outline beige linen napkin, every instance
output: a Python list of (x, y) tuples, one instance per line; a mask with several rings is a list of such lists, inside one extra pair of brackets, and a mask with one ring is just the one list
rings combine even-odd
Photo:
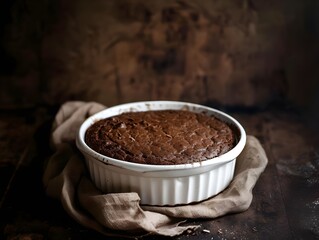
[(82, 225), (109, 236), (131, 236), (135, 234), (148, 233), (169, 236), (176, 236), (187, 230), (195, 230), (199, 226), (180, 224), (191, 218), (213, 218), (230, 213), (245, 211), (250, 206), (252, 199), (252, 190), (268, 162), (265, 152), (258, 140), (252, 136), (248, 136), (246, 145), (243, 151), (237, 159), (235, 176), (228, 188), (216, 196), (201, 202), (192, 204), (166, 207), (154, 206), (143, 206), (139, 204), (140, 199), (137, 193), (121, 193), (103, 194), (94, 186), (89, 177), (81, 154), (75, 146), (75, 137), (82, 122), (89, 116), (105, 108), (102, 104), (91, 102), (68, 102), (62, 105), (55, 118), (52, 130), (52, 146), (56, 152), (48, 160), (44, 171), (43, 180), (46, 192), (49, 196), (60, 200), (67, 213)]

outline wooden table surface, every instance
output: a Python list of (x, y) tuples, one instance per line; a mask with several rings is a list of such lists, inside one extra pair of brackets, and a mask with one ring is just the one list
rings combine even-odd
[[(253, 190), (254, 197), (250, 208), (243, 213), (233, 214), (210, 220), (199, 219), (187, 221), (188, 223), (199, 224), (201, 228), (193, 233), (186, 233), (173, 239), (265, 239), (319, 239), (319, 139), (317, 129), (296, 112), (285, 108), (281, 109), (256, 110), (244, 111), (240, 110), (229, 112), (242, 123), (248, 134), (255, 135), (261, 142), (269, 158), (269, 163), (265, 171), (261, 176)], [(41, 180), (44, 160), (51, 152), (48, 144), (50, 125), (56, 109), (50, 109), (43, 107), (17, 110), (0, 110), (0, 211), (0, 239), (110, 239), (80, 225), (68, 216), (58, 201), (48, 198), (44, 193)], [(151, 235), (141, 239), (163, 239), (163, 237)]]

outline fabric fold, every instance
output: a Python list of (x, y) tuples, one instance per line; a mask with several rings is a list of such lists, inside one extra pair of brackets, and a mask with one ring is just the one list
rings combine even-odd
[(82, 122), (89, 116), (105, 108), (102, 104), (91, 102), (82, 102), (76, 101), (63, 104), (57, 114), (52, 127), (52, 144), (55, 151), (46, 164), (43, 176), (43, 182), (47, 195), (60, 201), (66, 212), (74, 219), (82, 225), (109, 236), (132, 236), (132, 234), (143, 234), (147, 233), (168, 236), (177, 236), (188, 230), (195, 230), (200, 226), (183, 224), (187, 219), (202, 218), (215, 218), (230, 213), (241, 212), (248, 209), (253, 198), (252, 191), (260, 175), (264, 170), (268, 161), (266, 154), (259, 141), (254, 136), (247, 136), (247, 142), (243, 151), (237, 159), (235, 175), (233, 180), (227, 188), (219, 194), (202, 202), (185, 205), (173, 206), (146, 206), (140, 205), (140, 199), (137, 193), (101, 193), (94, 185), (90, 179), (82, 156), (75, 146), (75, 137)]

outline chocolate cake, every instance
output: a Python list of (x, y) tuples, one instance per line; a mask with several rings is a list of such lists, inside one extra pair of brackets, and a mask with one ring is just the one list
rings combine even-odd
[(169, 165), (191, 163), (206, 160), (220, 155), (227, 152), (235, 146), (235, 137), (231, 128), (225, 123), (211, 116), (208, 116), (202, 113), (196, 113), (184, 110), (160, 110), (158, 111), (134, 112), (129, 112), (104, 119), (98, 121), (88, 128), (85, 137), (85, 141), (89, 147), (106, 156), (117, 159), (136, 163), (162, 165)]

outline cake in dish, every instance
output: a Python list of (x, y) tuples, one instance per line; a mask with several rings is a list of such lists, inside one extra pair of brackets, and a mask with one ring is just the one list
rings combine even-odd
[(234, 147), (235, 143), (235, 137), (231, 128), (224, 122), (212, 116), (208, 116), (203, 113), (197, 113), (185, 110), (159, 110), (157, 111), (128, 112), (100, 120), (96, 122), (88, 128), (85, 137), (85, 141), (89, 147), (99, 153), (109, 157), (130, 162), (146, 164), (163, 165), (171, 165), (192, 163), (211, 159), (225, 153)]
[[(246, 134), (244, 129), (238, 121), (224, 112), (198, 104), (173, 101), (147, 101), (122, 104), (108, 108), (89, 117), (81, 124), (76, 140), (76, 145), (83, 155), (91, 178), (96, 187), (105, 193), (112, 193), (135, 192), (139, 194), (141, 204), (164, 206), (168, 205), (185, 204), (202, 201), (219, 193), (225, 189), (233, 179), (237, 157), (242, 151), (246, 142)], [(110, 157), (108, 153), (100, 153), (96, 147), (115, 145), (115, 142), (121, 146), (119, 151)], [(110, 135), (122, 134), (115, 140), (109, 140), (105, 135), (107, 131), (114, 132)], [(114, 123), (105, 125), (106, 120)], [(153, 139), (146, 134), (154, 134)], [(126, 120), (115, 120), (118, 118), (125, 118)], [(123, 146), (129, 146), (124, 152)], [(153, 116), (158, 115), (165, 115), (165, 117)], [(139, 145), (132, 145), (135, 141)], [(91, 144), (92, 140), (97, 143)], [(209, 134), (214, 135), (213, 139)], [(178, 117), (173, 117), (176, 113)]]

